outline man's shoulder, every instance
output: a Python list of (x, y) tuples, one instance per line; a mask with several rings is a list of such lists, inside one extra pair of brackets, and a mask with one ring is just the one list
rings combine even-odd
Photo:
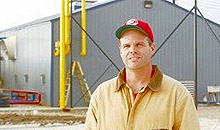
[(163, 74), (163, 76), (162, 83), (172, 85), (183, 86), (183, 84), (179, 81), (165, 74)]
[(99, 87), (103, 86), (104, 87), (110, 86), (111, 85), (115, 85), (117, 83), (118, 77), (119, 76), (117, 76), (113, 78), (105, 81), (100, 84)]
[(184, 93), (188, 95), (189, 94), (191, 94), (189, 92), (183, 84), (179, 81), (167, 75), (163, 74), (163, 78), (161, 86), (162, 84), (162, 88), (163, 87), (167, 89), (175, 90), (176, 91), (180, 93)]
[(116, 88), (118, 76), (116, 77), (115, 77), (111, 79), (107, 80), (103, 82), (96, 88), (95, 93), (98, 93), (96, 94), (101, 93), (106, 93), (107, 92), (108, 93), (112, 91), (113, 93)]

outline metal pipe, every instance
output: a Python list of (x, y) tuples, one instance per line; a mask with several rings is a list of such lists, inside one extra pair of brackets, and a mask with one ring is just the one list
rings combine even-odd
[[(81, 49), (80, 56), (86, 56), (87, 52), (87, 42), (86, 44), (87, 40), (86, 37), (86, 33), (83, 31), (81, 31)], [(81, 20), (83, 29), (86, 30), (86, 4), (85, 0), (82, 0), (81, 5), (82, 6), (81, 11)]]
[(55, 42), (55, 56), (58, 57), (60, 56), (60, 41), (56, 41), (58, 42)]
[[(70, 11), (70, 56), (71, 68), (73, 63), (72, 60), (73, 60), (72, 55), (73, 55), (72, 52), (72, 17), (71, 19), (72, 15), (72, 2), (74, 1), (71, 0)], [(70, 107), (72, 107), (73, 106), (72, 101), (73, 94), (72, 91), (72, 83), (73, 85), (72, 80), (73, 76), (71, 72), (70, 78), (71, 82), (70, 80)]]
[(195, 85), (194, 90), (194, 100), (196, 108), (197, 108), (197, 0), (195, 0), (195, 4), (194, 9), (195, 13), (194, 14), (194, 87)]
[(61, 0), (61, 6), (60, 21), (60, 104), (59, 102), (60, 106), (60, 109), (64, 109), (65, 105), (65, 66), (66, 68), (65, 64), (66, 60), (65, 62), (65, 24), (64, 20), (65, 22), (64, 10), (64, 6), (65, 0)]
[(69, 54), (70, 50), (70, 5), (69, 0), (65, 0), (65, 10), (64, 8), (65, 12), (65, 55), (67, 56)]

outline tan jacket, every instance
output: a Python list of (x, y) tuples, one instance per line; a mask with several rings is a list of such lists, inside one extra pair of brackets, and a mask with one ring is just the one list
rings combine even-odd
[(151, 80), (149, 84), (144, 87), (138, 94), (135, 100), (133, 99), (132, 92), (131, 88), (124, 82), (123, 78), (124, 68), (119, 74), (119, 76), (103, 83), (99, 86), (93, 94), (91, 99), (90, 104), (88, 111), (85, 125), (87, 130), (167, 130), (199, 130), (199, 126), (197, 112), (194, 105), (193, 100), (190, 94), (183, 85), (179, 82), (161, 73), (161, 72), (157, 66), (152, 66), (156, 71)]

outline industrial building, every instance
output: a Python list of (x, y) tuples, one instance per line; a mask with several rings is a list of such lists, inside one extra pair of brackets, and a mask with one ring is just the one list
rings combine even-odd
[[(55, 49), (55, 42), (59, 40), (59, 14), (41, 19), (22, 25), (5, 30), (0, 32), (0, 36), (8, 38), (11, 42), (7, 42), (12, 46), (11, 54), (8, 59), (3, 57), (2, 49), (1, 54), (2, 58), (1, 63), (1, 78), (2, 84), (8, 88), (13, 89), (31, 90), (40, 91), (42, 95), (42, 104), (48, 106), (57, 106), (59, 101), (59, 58), (55, 57), (54, 53)], [(119, 55), (119, 50), (117, 46), (118, 41), (114, 34), (117, 27), (130, 18), (138, 18), (148, 21), (153, 29), (156, 44), (158, 48), (189, 11), (165, 0), (152, 0), (152, 7), (147, 8), (144, 6), (145, 0), (110, 0), (105, 2), (97, 4), (87, 8), (87, 32), (98, 45), (119, 68), (124, 67)], [(193, 64), (193, 41), (194, 37), (193, 32), (193, 22), (194, 20), (193, 13), (191, 13), (153, 58), (154, 64), (158, 64), (164, 73), (180, 81), (194, 81)], [(213, 35), (201, 17), (198, 17), (198, 101), (203, 103), (203, 99), (207, 92), (207, 86), (212, 85), (220, 85), (220, 48), (219, 43)], [(91, 89), (92, 93), (100, 83), (117, 75), (118, 71), (113, 65), (103, 74), (104, 71), (112, 64), (94, 43), (91, 39), (87, 37), (87, 56), (83, 57), (79, 56), (81, 43), (81, 28), (77, 25), (75, 21), (72, 21), (72, 56), (74, 61), (79, 61), (85, 74), (85, 77), (89, 86), (95, 86)], [(76, 103), (82, 95), (76, 77), (73, 77), (72, 104)], [(220, 25), (211, 21), (207, 21), (219, 39), (220, 37)], [(73, 18), (80, 22), (80, 9), (73, 11)], [(70, 65), (70, 54), (67, 58), (66, 72)], [(82, 100), (75, 106), (83, 106), (83, 100)], [(99, 75), (103, 76), (98, 80)]]

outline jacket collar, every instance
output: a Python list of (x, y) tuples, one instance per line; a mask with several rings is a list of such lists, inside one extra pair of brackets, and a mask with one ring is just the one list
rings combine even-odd
[[(162, 72), (161, 71), (157, 65), (153, 65), (152, 68), (153, 70), (154, 68), (155, 72), (148, 85), (144, 86), (147, 87), (147, 86), (153, 91), (159, 91), (161, 88), (161, 84), (163, 76)], [(116, 87), (115, 91), (119, 91), (121, 87), (125, 85), (126, 83), (124, 79), (126, 78), (125, 69), (124, 67), (118, 74), (117, 82), (116, 83)]]

